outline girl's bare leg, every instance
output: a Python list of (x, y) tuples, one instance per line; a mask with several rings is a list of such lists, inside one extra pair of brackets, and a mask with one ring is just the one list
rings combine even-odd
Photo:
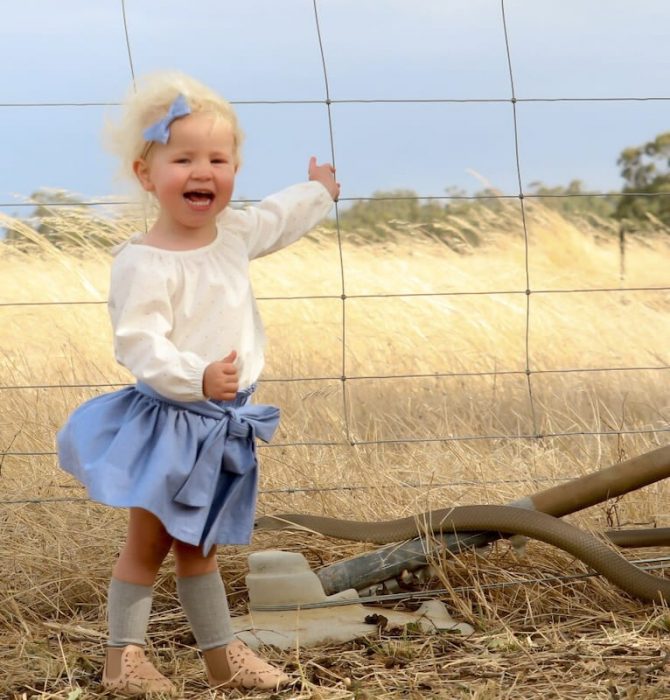
[(173, 543), (173, 553), (175, 557), (176, 567), (176, 573), (178, 577), (187, 577), (201, 575), (218, 571), (218, 567), (216, 555), (216, 547), (213, 547), (207, 556), (203, 555), (201, 547), (174, 540)]
[(158, 571), (172, 544), (172, 538), (154, 515), (144, 509), (132, 508), (130, 512), (127, 540), (114, 567), (109, 589), (108, 604), (109, 638), (102, 684), (106, 689), (122, 695), (152, 692), (172, 694), (175, 690), (173, 684), (158, 671), (144, 654), (145, 637), (151, 609), (153, 586)]
[(157, 573), (173, 542), (173, 538), (168, 534), (160, 520), (150, 512), (139, 508), (130, 508), (127, 540), (113, 569), (113, 577), (118, 580), (145, 586), (153, 586)]
[(224, 585), (219, 572), (214, 548), (207, 556), (203, 556), (201, 549), (175, 540), (173, 547), (177, 568), (177, 588), (179, 597), (198, 644), (203, 653), (209, 682), (212, 687), (275, 689), (286, 685), (290, 679), (286, 674), (263, 661), (234, 636)]

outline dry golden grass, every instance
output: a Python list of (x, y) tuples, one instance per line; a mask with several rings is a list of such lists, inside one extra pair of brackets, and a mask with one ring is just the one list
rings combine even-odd
[[(584, 290), (668, 286), (668, 231), (629, 242), (623, 283), (616, 237), (586, 224), (577, 226), (538, 206), (529, 211), (529, 298), (523, 293), (527, 286), (524, 242), (517, 208), (511, 204), (496, 215), (486, 214), (475, 224), (482, 246), (457, 252), (415, 227), (392, 242), (365, 244), (353, 233), (343, 235), (344, 304), (338, 247), (333, 233), (321, 232), (290, 249), (254, 263), (255, 286), (269, 335), (267, 368), (259, 399), (281, 405), (284, 418), (273, 447), (264, 448), (260, 512), (305, 511), (368, 519), (400, 516), (448, 504), (503, 503), (646, 451), (667, 441), (667, 428), (670, 412), (667, 370), (624, 368), (669, 366), (668, 291), (601, 292)], [(0, 694), (1, 698), (97, 698), (105, 632), (104, 603), (110, 569), (123, 535), (125, 513), (89, 503), (80, 487), (56, 466), (52, 452), (55, 431), (79, 402), (130, 378), (113, 360), (105, 303), (109, 256), (92, 246), (64, 253), (33, 237), (32, 245), (0, 247), (0, 450), (20, 454), (1, 457)], [(280, 697), (335, 699), (344, 698), (602, 698), (670, 698), (666, 661), (670, 612), (629, 599), (598, 578), (538, 583), (517, 583), (548, 576), (584, 573), (584, 567), (560, 552), (532, 543), (522, 560), (502, 542), (485, 558), (475, 554), (441, 561), (435, 586), (458, 589), (443, 598), (455, 616), (477, 629), (471, 639), (383, 630), (352, 644), (267, 653), (302, 680)], [(193, 642), (174, 595), (174, 575), (168, 562), (159, 579), (150, 633), (153, 650), (188, 698), (209, 698)], [(611, 525), (669, 525), (668, 486), (660, 483), (570, 519), (594, 530)], [(303, 535), (258, 533), (251, 550), (277, 546), (304, 553), (315, 567), (370, 548)], [(245, 610), (246, 547), (219, 555), (234, 612)], [(116, 222), (118, 236), (127, 235), (133, 221)], [(62, 216), (63, 231), (78, 227), (78, 220)], [(532, 411), (525, 372), (527, 359), (531, 374)], [(84, 304), (38, 305), (50, 301), (88, 302)], [(552, 370), (608, 369), (619, 371), (562, 372)], [(554, 436), (514, 440), (513, 435)]]

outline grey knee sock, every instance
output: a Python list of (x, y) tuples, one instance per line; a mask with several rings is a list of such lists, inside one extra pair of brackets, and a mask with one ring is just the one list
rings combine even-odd
[(224, 585), (218, 570), (207, 574), (177, 578), (177, 590), (180, 601), (192, 629), (199, 648), (203, 651), (226, 645), (232, 641), (234, 637)]
[(112, 577), (109, 587), (108, 600), (108, 619), (109, 633), (108, 646), (121, 647), (131, 644), (144, 645), (152, 603), (152, 587), (125, 582)]

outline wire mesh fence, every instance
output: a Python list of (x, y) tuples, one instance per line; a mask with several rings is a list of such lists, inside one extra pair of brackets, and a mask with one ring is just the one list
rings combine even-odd
[[(331, 301), (339, 307), (340, 327), (337, 371), (310, 376), (268, 376), (262, 380), (266, 384), (314, 383), (334, 387), (339, 397), (342, 431), (336, 438), (278, 441), (261, 449), (269, 451), (287, 448), (308, 448), (325, 447), (348, 450), (378, 445), (429, 443), (488, 442), (510, 441), (533, 442), (554, 438), (600, 438), (604, 436), (648, 435), (658, 439), (670, 430), (670, 425), (664, 417), (647, 426), (613, 425), (591, 430), (566, 426), (547, 430), (540, 418), (537, 397), (540, 380), (554, 376), (606, 374), (630, 376), (630, 382), (636, 382), (640, 372), (656, 376), (660, 382), (666, 382), (670, 367), (661, 357), (657, 365), (647, 363), (598, 366), (541, 367), (533, 360), (532, 327), (542, 313), (542, 300), (561, 295), (605, 295), (667, 294), (670, 287), (663, 284), (626, 286), (623, 273), (620, 286), (572, 286), (568, 288), (539, 287), (533, 283), (531, 273), (532, 247), (529, 240), (528, 203), (541, 198), (576, 196), (609, 197), (611, 193), (590, 193), (586, 195), (526, 193), (519, 146), (522, 135), (518, 115), (519, 105), (525, 103), (553, 103), (602, 102), (609, 103), (670, 101), (670, 97), (660, 96), (638, 97), (519, 97), (515, 88), (515, 77), (504, 0), (500, 1), (500, 28), (505, 44), (509, 93), (505, 98), (363, 99), (336, 99), (330, 93), (328, 55), (323, 41), (319, 1), (313, 0), (313, 26), (319, 50), (324, 94), (320, 100), (231, 100), (237, 105), (317, 104), (325, 108), (331, 160), (337, 168), (337, 125), (333, 110), (337, 105), (390, 104), (427, 104), (494, 103), (510, 108), (515, 158), (515, 194), (422, 196), (415, 199), (442, 202), (491, 199), (514, 203), (518, 206), (518, 221), (523, 238), (523, 284), (511, 288), (408, 292), (401, 288), (388, 292), (360, 292), (349, 288), (340, 217), (342, 205), (373, 198), (361, 197), (342, 198), (336, 206), (335, 218), (338, 258), (338, 289), (335, 293), (258, 297), (261, 302), (313, 300)], [(347, 362), (352, 305), (384, 301), (446, 299), (476, 297), (493, 298), (502, 296), (521, 300), (524, 321), (520, 324), (520, 354), (516, 368), (504, 369), (415, 372), (359, 372)], [(355, 385), (360, 384), (412, 381), (461, 380), (480, 378), (521, 380), (525, 387), (527, 421), (517, 430), (500, 430), (461, 434), (446, 430), (440, 434), (368, 436), (360, 433), (350, 424), (356, 409)], [(123, 382), (6, 383), (0, 386), (0, 396), (19, 391), (60, 392), (85, 389), (91, 392), (122, 387)], [(49, 299), (19, 302), (0, 299), (0, 310), (40, 307), (70, 307), (103, 306), (105, 302), (73, 299)], [(83, 102), (79, 101), (36, 102), (0, 102), (0, 109), (35, 110), (58, 107), (79, 108), (116, 106), (114, 101)], [(266, 493), (291, 493), (335, 490), (344, 491), (365, 490), (370, 486), (349, 483), (322, 487), (296, 484), (285, 489), (267, 489)], [(55, 450), (13, 449), (11, 444), (0, 448), (0, 471), (4, 459), (55, 458)], [(132, 34), (126, 13), (126, 3), (121, 0), (119, 9), (124, 35), (130, 78), (135, 81)], [(67, 503), (86, 502), (83, 498), (50, 498), (0, 499), (3, 504)], [(116, 199), (103, 202), (96, 200), (81, 202), (77, 206), (126, 205), (126, 200)], [(437, 484), (406, 480), (403, 484), (408, 488), (420, 489)], [(537, 482), (566, 480), (570, 475), (536, 478)], [(7, 202), (0, 206), (29, 207), (34, 204)], [(619, 196), (642, 197), (653, 195), (627, 192)], [(623, 237), (620, 253), (624, 270), (625, 241)], [(463, 480), (453, 479), (444, 485), (465, 484)], [(520, 480), (509, 478), (505, 483), (514, 484)], [(53, 208), (69, 205), (54, 203)]]

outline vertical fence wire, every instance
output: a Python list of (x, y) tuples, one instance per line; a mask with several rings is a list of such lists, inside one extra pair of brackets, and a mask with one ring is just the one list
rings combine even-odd
[[(349, 420), (349, 410), (346, 381), (347, 377), (346, 349), (347, 345), (346, 298), (345, 273), (339, 212), (339, 203), (335, 201), (335, 215), (341, 291), (341, 313), (342, 317), (341, 332), (342, 337), (341, 348), (341, 384), (343, 415), (343, 422), (347, 441), (353, 445)], [(327, 112), (329, 139), (332, 165), (336, 168), (337, 164), (334, 139), (330, 92), (323, 40), (320, 24), (317, 0), (313, 0), (314, 19), (318, 42), (326, 97), (325, 101)]]
[(125, 3), (125, 0), (121, 0), (121, 7), (125, 41), (130, 70), (133, 86), (136, 90), (136, 79), (129, 35)]
[(505, 0), (501, 0), (501, 20), (504, 39), (511, 94), (511, 107), (512, 111), (516, 175), (521, 219), (524, 241), (524, 268), (526, 287), (525, 337), (524, 341), (525, 349), (525, 368), (527, 388), (533, 433), (538, 436), (538, 428), (532, 387), (530, 353), (531, 298), (531, 288), (529, 264), (529, 240), (522, 180), (519, 144), (519, 132), (517, 116), (517, 103), (507, 23), (505, 11)]

